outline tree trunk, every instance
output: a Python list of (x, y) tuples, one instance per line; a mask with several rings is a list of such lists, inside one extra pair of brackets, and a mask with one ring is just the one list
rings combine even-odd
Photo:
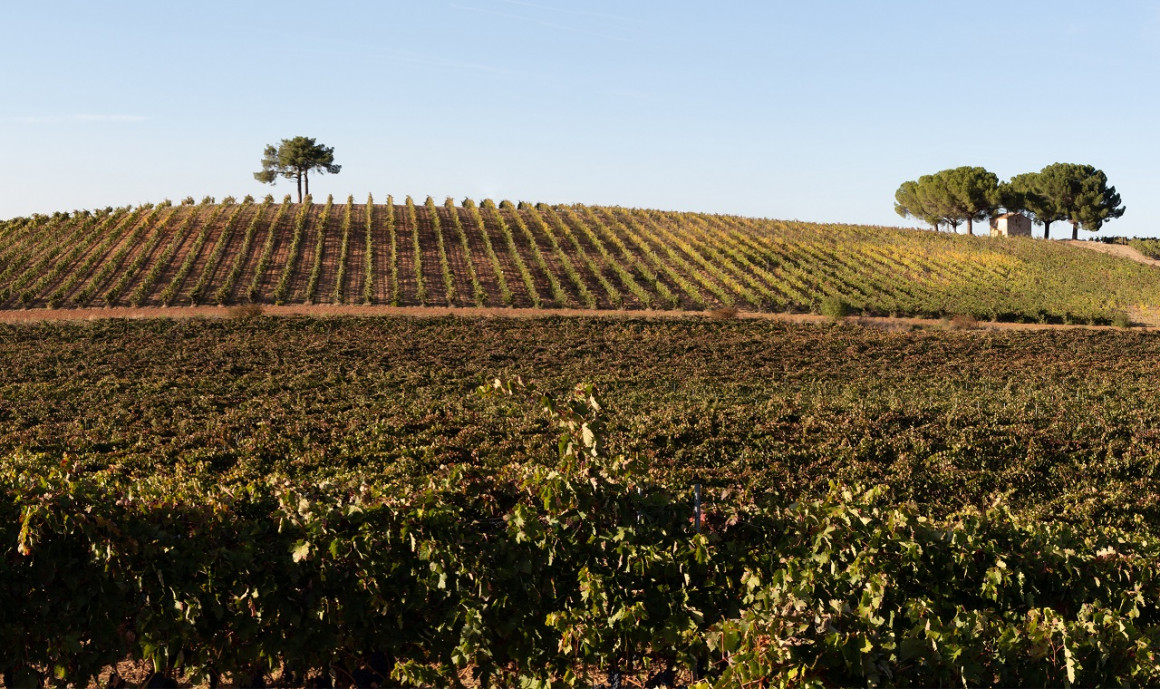
[(1073, 221), (1072, 224), (1073, 231), (1072, 236), (1072, 240), (1074, 241), (1078, 239), (1078, 223)]
[(973, 236), (973, 223), (972, 218), (968, 217), (967, 220), (967, 233), (969, 236)]
[(308, 172), (304, 172), (303, 175), (305, 182), (305, 192), (308, 197), (310, 195), (309, 186)]
[(302, 175), (301, 173), (296, 177), (297, 184), (298, 202), (301, 203), (302, 201)]
[(1049, 240), (1050, 234), (1050, 226), (1051, 222), (1049, 221), (1044, 223), (1044, 238)]

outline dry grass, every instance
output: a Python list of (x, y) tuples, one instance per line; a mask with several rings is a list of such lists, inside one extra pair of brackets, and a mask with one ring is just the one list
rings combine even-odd
[(710, 319), (717, 320), (730, 320), (736, 318), (740, 312), (736, 307), (730, 306), (725, 306), (708, 311), (707, 315)]
[(962, 314), (957, 314), (950, 318), (948, 322), (948, 327), (953, 330), (972, 330), (978, 328), (978, 322), (976, 318), (970, 315)]
[(247, 319), (260, 317), (263, 313), (263, 308), (257, 304), (250, 303), (231, 307), (226, 311), (226, 317), (232, 319)]

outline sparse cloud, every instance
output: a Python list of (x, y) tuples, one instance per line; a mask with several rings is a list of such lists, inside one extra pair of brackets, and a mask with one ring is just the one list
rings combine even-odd
[(48, 124), (71, 123), (136, 123), (146, 121), (147, 117), (139, 115), (115, 114), (74, 114), (70, 115), (40, 115), (0, 117), (0, 122), (12, 124)]
[(508, 77), (518, 75), (514, 71), (487, 64), (475, 62), (468, 62), (421, 54), (401, 51), (393, 51), (387, 55), (388, 58), (405, 63), (428, 66), (464, 72), (487, 75), (497, 77)]

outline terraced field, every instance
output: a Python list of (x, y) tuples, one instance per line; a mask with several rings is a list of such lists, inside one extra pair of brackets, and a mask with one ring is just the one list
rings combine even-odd
[(748, 311), (818, 312), (826, 301), (841, 301), (864, 315), (943, 316), (963, 313), (982, 320), (1105, 323), (1124, 313), (1139, 321), (1150, 321), (1160, 300), (1160, 270), (1137, 263), (1044, 240), (970, 237), (884, 227), (823, 224), (600, 206), (425, 201), (375, 204), (373, 199), (296, 204), (267, 197), (261, 202), (150, 205), (19, 218), (0, 223), (0, 309), (265, 303), (308, 304), (362, 303), (404, 306), (706, 310), (729, 306)]

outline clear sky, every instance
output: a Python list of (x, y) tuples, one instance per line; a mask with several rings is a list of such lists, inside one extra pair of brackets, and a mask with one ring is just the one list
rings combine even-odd
[(1160, 3), (1153, 0), (909, 1), (451, 0), (294, 2), (134, 1), (8, 2), (3, 5), (4, 40), (0, 41), (0, 217), (205, 196), (284, 194), (294, 189), (285, 179), (272, 188), (253, 181), (264, 145), (302, 134), (334, 147), (343, 172), (312, 179), (315, 196), (463, 197), (623, 205), (832, 222), (915, 225), (893, 213), (893, 192), (903, 180), (957, 165), (982, 165), (1004, 179), (1057, 161), (1089, 163), (1105, 171), (1128, 207), (1125, 216), (1106, 225), (1102, 234), (1158, 236), (1160, 226)]

